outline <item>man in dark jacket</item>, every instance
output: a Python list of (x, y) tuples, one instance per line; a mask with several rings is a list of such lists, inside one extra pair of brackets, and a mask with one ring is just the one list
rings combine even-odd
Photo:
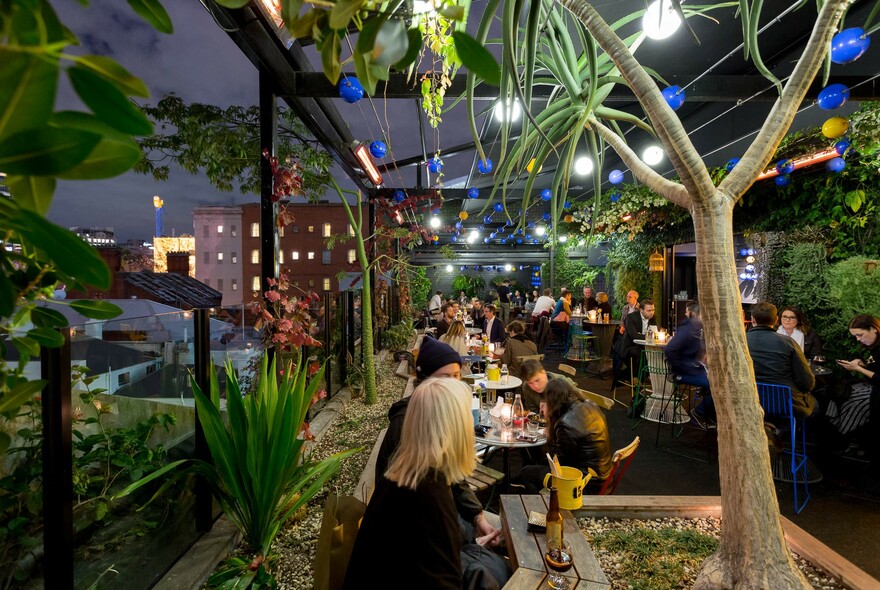
[(444, 303), (441, 308), (440, 318), (437, 323), (435, 335), (438, 339), (446, 333), (455, 318), (455, 311), (453, 305), (449, 303)]
[(815, 378), (801, 349), (793, 339), (776, 332), (777, 310), (775, 306), (766, 302), (760, 302), (752, 306), (751, 311), (753, 326), (747, 333), (747, 342), (757, 382), (790, 386), (792, 390), (792, 402), (794, 411), (803, 416), (810, 416), (817, 408), (817, 399), (809, 392), (815, 387)]
[(493, 304), (489, 304), (484, 307), (485, 312), (485, 316), (482, 327), (483, 333), (487, 335), (489, 342), (498, 344), (503, 343), (506, 338), (506, 333), (505, 326), (501, 319), (496, 316), (496, 308)]
[(639, 305), (638, 312), (632, 312), (623, 319), (624, 332), (614, 345), (613, 352), (613, 376), (611, 388), (613, 392), (621, 381), (623, 372), (633, 360), (638, 361), (642, 348), (633, 342), (638, 339), (644, 339), (649, 325), (656, 325), (654, 318), (655, 308), (653, 300), (645, 299)]
[(698, 303), (692, 302), (687, 304), (685, 318), (677, 328), (675, 335), (665, 347), (664, 352), (675, 380), (680, 383), (701, 387), (702, 400), (700, 404), (691, 411), (697, 423), (703, 425), (707, 423), (710, 427), (715, 421), (715, 410), (709, 390), (709, 385), (707, 369), (704, 363), (706, 354), (703, 336), (703, 327), (699, 314), (700, 309)]

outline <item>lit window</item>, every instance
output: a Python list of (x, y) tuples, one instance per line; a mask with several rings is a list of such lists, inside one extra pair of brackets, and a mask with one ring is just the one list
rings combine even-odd
[(258, 222), (253, 222), (255, 223), (251, 223), (251, 237), (260, 237), (260, 226)]
[(354, 237), (355, 235), (354, 229), (352, 225), (349, 222), (348, 227), (348, 232), (349, 236)]
[(210, 259), (209, 256), (209, 251), (208, 253), (207, 251), (203, 253), (203, 263), (205, 264), (209, 264)]
[(307, 256), (308, 260), (314, 260), (315, 258), (315, 252), (311, 251), (309, 251)]
[(284, 226), (283, 226), (279, 228), (279, 237), (283, 238), (285, 234), (285, 230)]
[(331, 237), (332, 233), (331, 224), (329, 223), (324, 223), (322, 229), (322, 236), (325, 237)]
[(260, 254), (259, 249), (253, 249), (251, 253), (251, 263), (254, 264), (259, 264), (260, 260)]
[(323, 280), (323, 290), (328, 292), (331, 288), (330, 278), (328, 277), (324, 277)]
[(237, 262), (237, 252), (232, 252), (231, 255), (231, 262), (232, 264), (236, 264)]
[(284, 264), (284, 252), (283, 250), (279, 250), (278, 257), (278, 263), (280, 264)]
[(325, 249), (322, 253), (322, 264), (327, 265), (331, 264), (331, 250)]
[(231, 225), (230, 228), (230, 233), (232, 237), (236, 237), (237, 235), (237, 226), (235, 225)]
[(299, 252), (295, 250), (293, 251), (291, 251), (291, 259), (294, 260), (299, 260)]
[(231, 279), (231, 290), (233, 291), (237, 291), (238, 289), (238, 280), (236, 279)]
[(222, 235), (224, 230), (224, 226), (222, 225), (218, 225), (217, 228), (217, 233), (218, 235)]
[(347, 259), (349, 264), (352, 264), (356, 262), (356, 252), (353, 248), (348, 250), (348, 255)]
[(310, 233), (314, 233), (314, 226), (310, 225), (309, 225), (307, 229), (308, 232)]
[(217, 281), (217, 290), (222, 291), (223, 289), (223, 280), (222, 278), (218, 278)]
[(260, 277), (256, 276), (255, 275), (252, 279), (252, 291), (260, 291)]
[(218, 264), (222, 264), (224, 258), (224, 254), (222, 252), (218, 252), (217, 255), (217, 262)]

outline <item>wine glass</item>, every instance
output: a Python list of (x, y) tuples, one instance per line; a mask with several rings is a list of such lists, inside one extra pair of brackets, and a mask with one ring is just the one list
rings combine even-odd
[(567, 571), (573, 566), (573, 560), (569, 543), (563, 539), (560, 547), (558, 541), (552, 539), (548, 539), (547, 546), (544, 557), (548, 570), (548, 576), (547, 580), (549, 587), (558, 590), (566, 590), (571, 586), (568, 578), (560, 574)]
[(822, 364), (826, 362), (826, 358), (822, 355), (817, 355), (812, 358), (812, 362), (816, 364)]

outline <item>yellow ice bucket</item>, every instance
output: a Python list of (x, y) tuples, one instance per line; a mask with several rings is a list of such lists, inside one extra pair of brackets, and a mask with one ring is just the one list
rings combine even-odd
[(495, 366), (491, 366), (487, 368), (486, 372), (486, 376), (489, 381), (495, 381), (497, 382), (501, 380), (501, 374), (500, 369), (496, 364)]
[(558, 492), (559, 507), (568, 510), (575, 510), (582, 507), (582, 496), (584, 487), (593, 475), (589, 472), (585, 477), (580, 470), (570, 467), (561, 467), (561, 477), (554, 477), (549, 472), (545, 477), (543, 482), (545, 487), (556, 487)]

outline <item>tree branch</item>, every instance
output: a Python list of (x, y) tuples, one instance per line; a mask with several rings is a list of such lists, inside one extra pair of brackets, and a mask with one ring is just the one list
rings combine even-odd
[(692, 200), (686, 188), (682, 185), (665, 179), (646, 164), (636, 155), (623, 139), (594, 117), (590, 117), (587, 121), (590, 127), (598, 133), (617, 153), (637, 178), (652, 190), (674, 204), (690, 210), (692, 204)]
[(821, 65), (837, 25), (848, 4), (848, 0), (830, 0), (822, 6), (806, 46), (780, 96), (775, 103), (754, 140), (738, 163), (731, 172), (718, 186), (718, 190), (734, 202), (738, 200), (754, 182), (759, 173), (767, 166), (781, 140), (788, 131), (803, 99)]
[(557, 0), (561, 4), (579, 19), (614, 63), (644, 109), (683, 185), (692, 196), (713, 195), (715, 188), (700, 155), (694, 147), (680, 121), (665, 101), (657, 84), (634, 57), (626, 45), (588, 2), (581, 0)]

